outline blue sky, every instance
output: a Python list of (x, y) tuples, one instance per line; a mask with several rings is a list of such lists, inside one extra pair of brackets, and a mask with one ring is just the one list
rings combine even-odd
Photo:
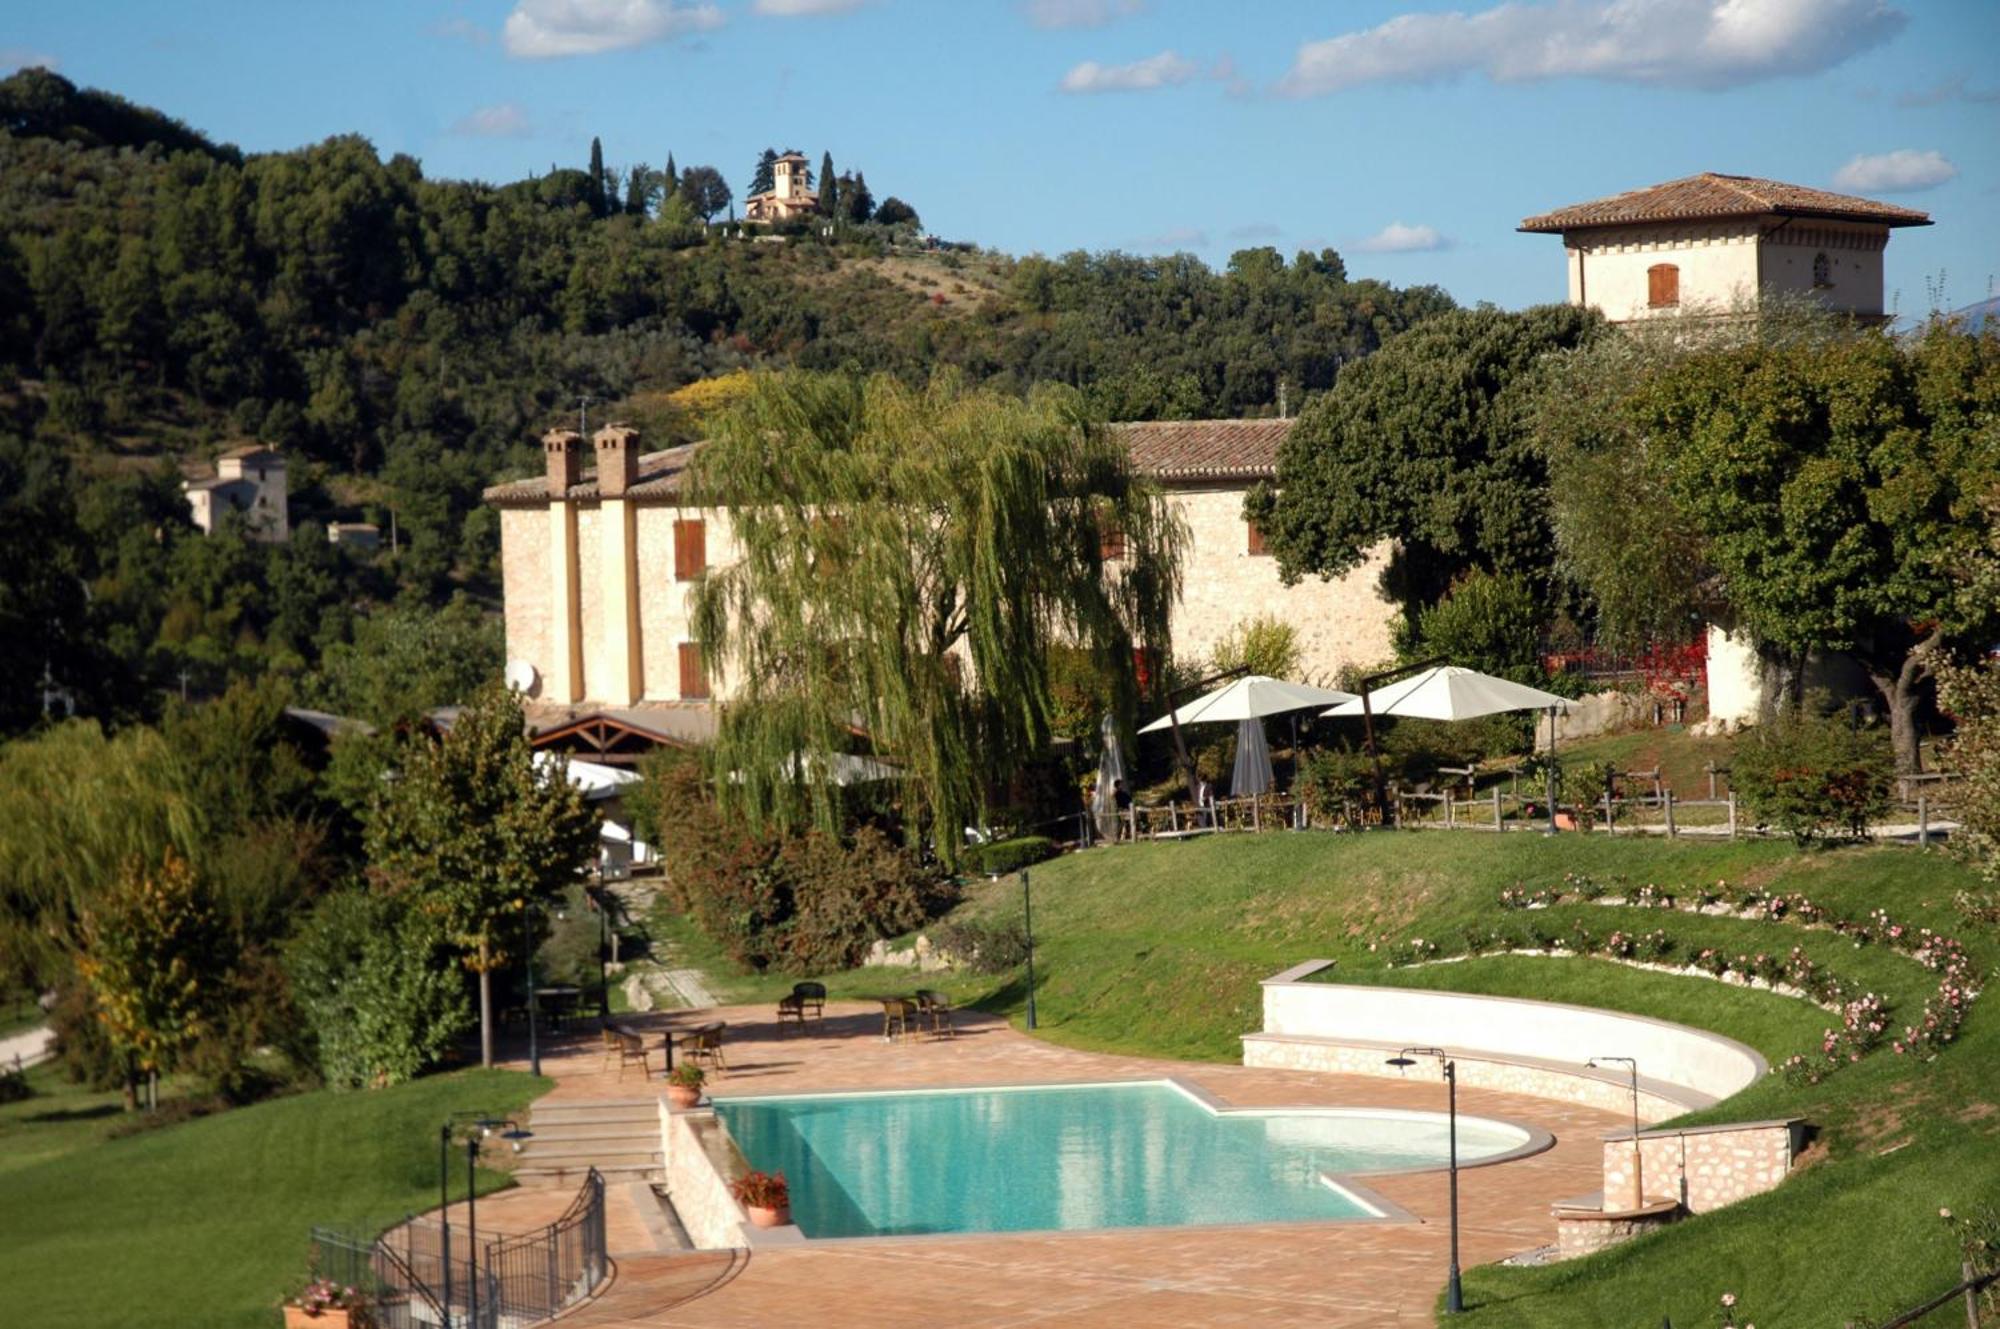
[(1938, 226), (1897, 232), (1889, 248), (1889, 292), (1904, 314), (1921, 312), (1940, 273), (1952, 306), (1987, 297), (2000, 267), (2000, 2), (1983, 0), (1467, 0), (1449, 5), (1271, 0), (346, 0), (308, 5), (291, 0), (71, 0), (15, 8), (0, 24), (0, 67), (50, 61), (69, 78), (157, 106), (250, 151), (286, 148), (346, 131), (420, 158), (428, 174), (502, 180), (585, 160), (594, 133), (611, 163), (717, 164), (741, 196), (760, 148), (793, 146), (865, 171), (874, 194), (905, 197), (936, 232), (1020, 253), (1077, 249), (1188, 250), (1217, 265), (1242, 246), (1338, 247), (1354, 274), (1442, 285), (1459, 299), (1517, 306), (1563, 296), (1559, 242), (1512, 229), (1529, 213), (1713, 168), (1860, 193), (1932, 212)]

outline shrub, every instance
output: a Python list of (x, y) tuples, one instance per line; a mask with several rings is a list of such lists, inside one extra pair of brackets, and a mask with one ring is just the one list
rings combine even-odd
[(1007, 972), (1024, 963), (1028, 953), (1028, 939), (1024, 926), (1014, 922), (984, 923), (970, 921), (946, 920), (931, 928), (927, 934), (935, 949), (953, 960), (955, 964), (976, 974), (988, 975)]
[(1214, 671), (1221, 672), (1242, 668), (1251, 673), (1286, 679), (1296, 677), (1302, 656), (1296, 627), (1276, 617), (1265, 615), (1240, 621), (1214, 645), (1211, 664)]
[(401, 901), (357, 888), (334, 892), (319, 902), (284, 957), (295, 1002), (312, 1037), (305, 1054), (328, 1085), (337, 1088), (369, 1087), (409, 1080), (442, 1058), (471, 1020), (462, 967)]
[(0, 1071), (0, 1104), (7, 1104), (25, 1100), (33, 1096), (33, 1088), (29, 1083), (24, 1072), (16, 1067)]
[(790, 1203), (788, 1185), (782, 1172), (768, 1173), (753, 1170), (730, 1182), (731, 1195), (743, 1206), (768, 1209), (783, 1209)]
[(1854, 729), (1845, 719), (1819, 715), (1812, 706), (1793, 707), (1739, 739), (1732, 761), (1732, 778), (1756, 821), (1790, 834), (1801, 846), (1837, 830), (1864, 838), (1870, 823), (1889, 811), (1894, 769), (1887, 737), (1879, 731)]
[(968, 872), (981, 875), (1007, 875), (1055, 856), (1057, 850), (1053, 840), (1042, 836), (1024, 836), (1011, 839), (973, 846), (961, 856)]
[(1372, 788), (1372, 766), (1366, 754), (1342, 749), (1321, 749), (1306, 756), (1300, 765), (1299, 785), (1312, 817), (1328, 820), (1342, 816), (1349, 803), (1360, 803)]
[(1542, 617), (1539, 601), (1527, 579), (1517, 575), (1497, 576), (1480, 570), (1461, 577), (1444, 599), (1420, 612), (1415, 628), (1422, 656), (1445, 655), (1454, 664), (1537, 684), (1545, 680), (1538, 659)]

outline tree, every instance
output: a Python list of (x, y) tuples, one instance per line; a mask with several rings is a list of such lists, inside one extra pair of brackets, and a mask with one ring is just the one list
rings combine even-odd
[(1940, 670), (1939, 692), (1941, 705), (1954, 717), (1956, 728), (1945, 754), (1945, 765), (1959, 776), (1960, 782), (1951, 792), (1950, 810), (1962, 823), (1948, 841), (1954, 854), (1972, 864), (1989, 884), (2000, 885), (2000, 661), (1990, 657), (1978, 665), (1950, 665)]
[(628, 173), (624, 211), (631, 215), (643, 218), (647, 216), (660, 191), (659, 177), (644, 162), (633, 164)]
[(920, 220), (916, 211), (909, 205), (898, 198), (891, 196), (883, 201), (881, 205), (875, 209), (874, 219), (877, 223), (887, 226), (907, 223), (912, 226), (920, 225)]
[(309, 1055), (324, 1081), (333, 1088), (377, 1087), (407, 1081), (440, 1060), (470, 1022), (462, 979), (448, 954), (441, 954), (437, 936), (403, 901), (364, 890), (340, 890), (322, 899), (284, 954), (296, 1004), (310, 1034)]
[(1539, 659), (1540, 633), (1547, 616), (1527, 580), (1519, 575), (1497, 576), (1477, 570), (1463, 577), (1441, 601), (1420, 611), (1416, 626), (1417, 647), (1422, 656), (1443, 655), (1453, 664), (1539, 686), (1547, 681)]
[(601, 141), (596, 137), (592, 138), (586, 188), (586, 201), (593, 216), (601, 218), (607, 215), (610, 206)]
[(680, 179), (672, 152), (670, 152), (660, 179), (662, 205), (677, 194), (680, 187)]
[(1694, 354), (1653, 382), (1635, 403), (1637, 423), (1666, 454), (1667, 497), (1693, 520), (1737, 618), (1757, 639), (1798, 657), (1815, 650), (1846, 651), (1862, 665), (1886, 705), (1899, 770), (1920, 770), (1918, 708), (1926, 682), (1954, 649), (1990, 643), (2000, 623), (2000, 599), (1959, 576), (1987, 547), (1993, 527), (1992, 495), (2000, 488), (2000, 342), (1939, 323), (1911, 341), (1813, 316), (1780, 320), (1722, 347)]
[(705, 223), (711, 221), (716, 214), (731, 206), (732, 195), (720, 172), (710, 166), (689, 167), (682, 173), (679, 194)]
[(779, 155), (773, 148), (767, 147), (761, 153), (754, 169), (753, 177), (745, 197), (770, 192), (775, 189), (775, 178), (774, 167)]
[(839, 185), (835, 175), (830, 151), (824, 151), (818, 177), (818, 190), (816, 198), (816, 211), (823, 216), (835, 216)]
[(1477, 567), (1545, 583), (1550, 571), (1549, 494), (1544, 458), (1524, 420), (1525, 382), (1540, 356), (1584, 344), (1602, 332), (1602, 318), (1563, 304), (1510, 313), (1488, 308), (1447, 313), (1390, 342), (1377, 354), (1344, 366), (1332, 390), (1310, 400), (1280, 450), (1276, 485), (1257, 487), (1246, 500), (1245, 515), (1262, 528), (1288, 582), (1310, 573), (1332, 578), (1352, 570), (1384, 539), (1398, 542), (1384, 585), (1408, 612), (1435, 602), (1457, 577)]
[(383, 892), (406, 897), (439, 937), (456, 947), (479, 981), (482, 1063), (492, 1065), (491, 973), (509, 961), (512, 947), (528, 927), (531, 909), (559, 895), (594, 858), (599, 818), (568, 778), (565, 760), (540, 761), (527, 740), (521, 706), (512, 693), (495, 683), (476, 696), (441, 739), (414, 736), (405, 747), (396, 777), (386, 784), (370, 814), (364, 836), (371, 868)]
[(874, 203), (863, 174), (857, 170), (851, 178), (845, 175), (841, 177), (839, 191), (839, 204), (842, 214), (848, 221), (858, 224), (867, 223), (873, 215)]
[(440, 610), (411, 606), (384, 607), (357, 620), (353, 641), (329, 646), (317, 670), (301, 684), (308, 700), (333, 712), (383, 726), (418, 718), (431, 708), (464, 702), (500, 674), (503, 652), (501, 622), (461, 595)]
[[(909, 836), (931, 836), (942, 859), (956, 862), (960, 827), (977, 822), (989, 795), (1046, 746), (1051, 706), (1048, 656), (1057, 643), (1085, 650), (1116, 687), (1121, 714), (1135, 706), (1134, 647), (1165, 645), (1168, 610), (1178, 592), (1185, 528), (1149, 484), (1133, 474), (1125, 448), (1082, 412), (1073, 391), (1039, 390), (1027, 400), (971, 389), (945, 375), (918, 391), (891, 379), (795, 374), (761, 377), (746, 402), (717, 421), (692, 473), (696, 505), (728, 503), (742, 558), (707, 574), (695, 589), (696, 632), (709, 667), (736, 689), (709, 753), (723, 803), (752, 823), (840, 830), (837, 794), (826, 782), (793, 779), (801, 758), (844, 750), (858, 716), (876, 747), (907, 770), (901, 798)], [(1108, 568), (1100, 534), (1109, 525), (1125, 532), (1128, 560)]]
[(78, 970), (95, 998), (99, 1020), (127, 1064), (125, 1094), (127, 1108), (135, 1107), (138, 1072), (155, 1075), (170, 1068), (174, 1058), (203, 1033), (230, 958), (220, 928), (189, 861), (169, 850), (156, 866), (137, 859), (129, 861), (104, 894), (82, 913)]

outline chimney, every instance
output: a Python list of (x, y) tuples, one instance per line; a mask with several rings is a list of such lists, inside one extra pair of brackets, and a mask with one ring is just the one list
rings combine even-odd
[(640, 436), (637, 430), (624, 425), (610, 424), (599, 429), (593, 437), (597, 461), (597, 479), (600, 498), (607, 499), (622, 498), (636, 480)]
[(549, 496), (553, 501), (567, 498), (567, 491), (579, 482), (581, 471), (581, 454), (582, 436), (575, 431), (564, 429), (551, 429), (542, 439), (545, 448), (546, 474)]

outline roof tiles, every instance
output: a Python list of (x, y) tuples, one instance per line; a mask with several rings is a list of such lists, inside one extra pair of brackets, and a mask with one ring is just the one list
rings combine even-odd
[(1598, 226), (1772, 215), (1811, 217), (1874, 223), (1894, 227), (1932, 224), (1927, 213), (1865, 199), (1766, 179), (1709, 172), (1562, 208), (1523, 220), (1518, 229), (1524, 232), (1553, 233)]

